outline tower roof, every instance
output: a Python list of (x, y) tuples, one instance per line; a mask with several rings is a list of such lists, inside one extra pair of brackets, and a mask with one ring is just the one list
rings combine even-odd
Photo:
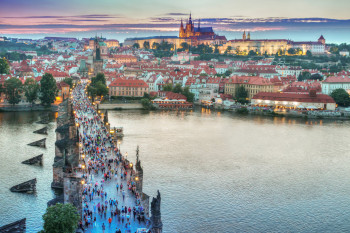
[(325, 39), (322, 34), (319, 39), (320, 40), (325, 40)]

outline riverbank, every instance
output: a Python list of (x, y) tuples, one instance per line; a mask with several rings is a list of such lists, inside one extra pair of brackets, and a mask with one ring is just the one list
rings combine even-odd
[(48, 111), (57, 112), (58, 110), (58, 105), (51, 105), (50, 107), (39, 105), (32, 105), (34, 106), (28, 105), (14, 105), (16, 106), (8, 105), (0, 105), (0, 112), (19, 112), (38, 111)]

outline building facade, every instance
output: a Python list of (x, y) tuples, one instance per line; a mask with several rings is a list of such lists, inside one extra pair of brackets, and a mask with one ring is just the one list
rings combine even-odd
[(260, 92), (277, 92), (279, 89), (281, 87), (273, 83), (269, 80), (261, 77), (253, 76), (234, 76), (229, 79), (229, 80), (225, 85), (225, 89), (224, 93), (227, 94), (231, 95), (234, 97), (236, 95), (236, 91), (238, 87), (243, 86), (248, 93), (248, 99), (250, 99), (255, 95)]
[(149, 93), (149, 88), (146, 82), (142, 80), (128, 79), (122, 79), (121, 78), (114, 80), (109, 86), (109, 95), (112, 96), (123, 96), (136, 97), (140, 97), (144, 96), (145, 93)]
[(322, 94), (317, 95), (315, 91), (311, 91), (307, 94), (301, 94), (279, 93), (270, 93), (262, 92), (255, 95), (251, 100), (251, 104), (257, 106), (274, 107), (278, 108), (301, 109), (326, 110), (335, 110), (336, 104), (334, 100), (330, 96)]
[(215, 34), (212, 27), (201, 27), (200, 24), (200, 20), (198, 20), (198, 27), (195, 27), (194, 23), (192, 20), (191, 13), (188, 20), (189, 21), (185, 24), (187, 25), (184, 27), (182, 19), (181, 18), (181, 23), (179, 31), (179, 38), (185, 38), (203, 36), (214, 36)]
[(321, 83), (322, 89), (322, 93), (328, 95), (329, 95), (336, 89), (340, 89), (338, 88), (345, 89), (350, 95), (350, 77), (348, 76), (332, 76), (327, 78)]
[(259, 54), (274, 54), (279, 53), (286, 54), (290, 48), (299, 49), (301, 50), (303, 55), (306, 55), (307, 51), (309, 51), (313, 54), (318, 55), (326, 53), (325, 39), (322, 35), (317, 41), (311, 42), (313, 41), (307, 42), (295, 42), (290, 40), (284, 39), (266, 39), (264, 40), (260, 39), (256, 40), (252, 40), (248, 32), (248, 37), (244, 31), (242, 39), (229, 40), (227, 43), (219, 48), (220, 53), (224, 53), (229, 46), (231, 48), (230, 53), (233, 53), (243, 55), (247, 55), (251, 50)]

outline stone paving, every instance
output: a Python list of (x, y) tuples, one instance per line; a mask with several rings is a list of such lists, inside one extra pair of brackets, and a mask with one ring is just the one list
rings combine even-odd
[[(106, 216), (99, 214), (96, 207), (98, 203), (103, 204), (111, 199), (118, 201), (118, 210), (125, 206), (133, 208), (137, 206), (136, 201), (137, 201), (135, 195), (128, 189), (127, 182), (130, 178), (130, 170), (127, 170), (128, 174), (126, 178), (121, 179), (121, 170), (122, 162), (118, 166), (114, 164), (112, 165), (112, 169), (117, 170), (117, 175), (112, 175), (114, 176), (103, 183), (103, 175), (101, 171), (96, 175), (93, 171), (86, 179), (85, 187), (92, 187), (97, 183), (99, 185), (103, 184), (103, 190), (107, 193), (107, 197), (105, 198), (100, 195), (94, 195), (93, 200), (87, 202), (87, 205), (83, 202), (83, 209), (87, 206), (93, 212), (92, 219), (96, 216), (96, 222), (89, 225), (84, 232), (109, 232), (114, 233), (119, 229), (123, 232), (145, 232), (136, 230), (147, 227), (145, 222), (139, 222), (138, 219), (133, 217), (133, 211), (131, 211), (130, 220), (127, 221), (127, 214), (121, 214), (120, 216), (124, 215), (125, 219), (123, 224), (121, 220), (118, 222), (118, 216), (113, 216), (111, 225), (108, 223), (108, 219), (111, 215), (111, 210), (108, 202), (108, 208), (106, 212)], [(96, 137), (96, 132), (102, 132), (103, 123), (101, 120), (95, 125), (87, 127), (83, 127), (82, 122), (78, 122), (78, 118), (84, 116), (92, 120), (94, 114), (78, 110), (76, 119), (79, 124), (79, 131), (87, 134), (85, 135)], [(78, 96), (83, 97), (82, 100), (78, 101), (77, 104), (87, 100), (83, 89), (76, 88), (73, 94), (73, 99)], [(111, 149), (107, 154), (107, 159), (116, 158), (116, 153)], [(130, 221), (130, 225), (127, 229), (125, 224)], [(110, 142), (106, 144), (107, 149), (111, 146)], [(123, 191), (120, 190), (120, 186), (121, 182), (123, 185)], [(102, 226), (103, 222), (105, 226), (105, 231), (102, 230)], [(85, 158), (86, 165), (88, 163), (89, 158)], [(119, 184), (119, 188), (117, 191), (116, 185)], [(123, 192), (125, 194), (125, 198), (123, 201)], [(104, 133), (103, 137), (108, 137)], [(114, 211), (116, 207), (112, 207)]]

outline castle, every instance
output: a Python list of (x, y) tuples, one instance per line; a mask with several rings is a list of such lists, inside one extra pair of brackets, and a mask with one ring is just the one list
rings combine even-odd
[(307, 51), (310, 51), (312, 54), (321, 55), (326, 53), (326, 42), (325, 38), (321, 35), (317, 41), (304, 41), (298, 42), (286, 39), (251, 39), (250, 31), (247, 33), (244, 31), (241, 39), (237, 39), (226, 41), (228, 42), (219, 48), (220, 53), (224, 53), (227, 48), (230, 47), (233, 53), (244, 55), (248, 54), (250, 50), (261, 54), (267, 53), (268, 54), (275, 54), (280, 51), (284, 53), (291, 48), (297, 49), (301, 49), (302, 55), (306, 55)]
[(196, 29), (193, 20), (192, 22), (191, 14), (190, 14), (188, 22), (187, 22), (185, 27), (184, 28), (183, 21), (181, 18), (181, 23), (179, 31), (179, 38), (184, 38), (204, 36), (215, 36), (215, 34), (212, 28), (213, 27), (200, 27), (200, 18), (198, 21), (198, 26)]

